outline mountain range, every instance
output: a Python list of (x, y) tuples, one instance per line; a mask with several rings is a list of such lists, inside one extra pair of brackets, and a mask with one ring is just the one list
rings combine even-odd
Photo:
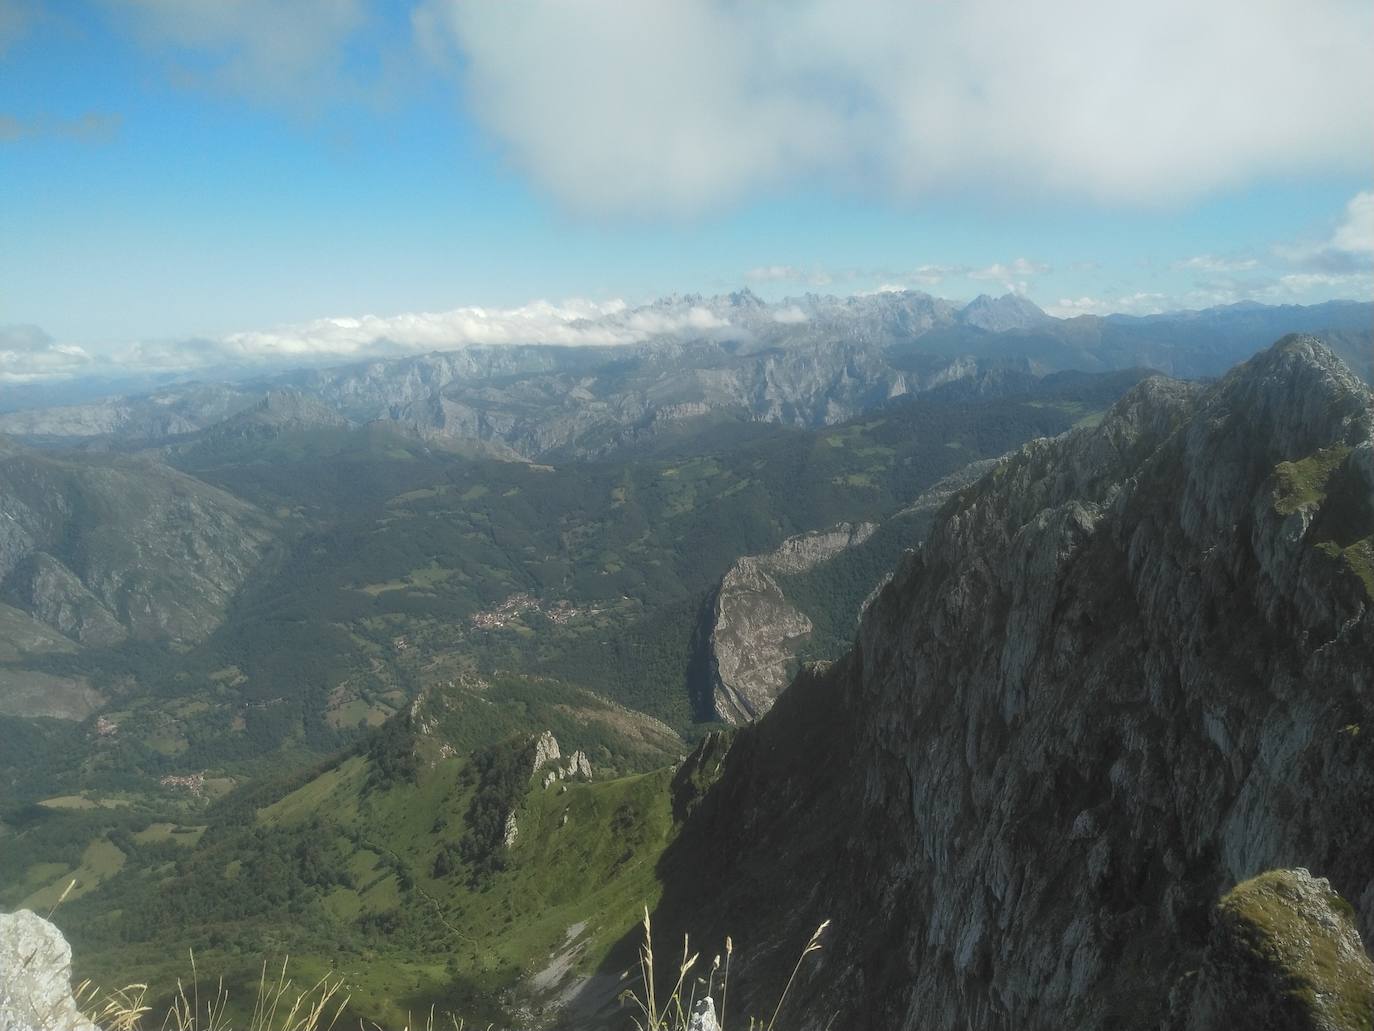
[(1368, 821), (1374, 594), (1374, 399), (1369, 390), (1373, 306), (1237, 307), (1174, 316), (1056, 320), (1014, 296), (957, 305), (912, 293), (765, 303), (747, 293), (679, 298), (605, 317), (608, 335), (686, 326), (616, 347), (481, 347), (5, 413), (0, 441), (0, 905), (48, 910), (75, 880), (55, 920), (71, 935), (81, 976), (174, 983), (186, 947), (242, 989), (267, 951), (290, 952), (305, 978), (342, 970), (355, 994), (348, 1015), (389, 1025), (434, 1002), (498, 1026), (609, 1027), (646, 904), (656, 927), (712, 950), (730, 934), (736, 947), (732, 1013), (765, 1013), (817, 923), (832, 923), (788, 1003), (787, 1026), (1157, 1029), (1204, 1031), (1242, 1025), (1367, 1031), (1374, 1009), (1360, 938), (1374, 933)]
[[(845, 298), (811, 295), (768, 304), (746, 290), (718, 297), (676, 296), (578, 325), (589, 337), (628, 341), (611, 346), (491, 345), (217, 383), (176, 384), (150, 393), (66, 406), (29, 408), (0, 414), (0, 434), (39, 444), (97, 443), (143, 447), (176, 442), (275, 398), (256, 422), (346, 419), (351, 426), (384, 423), (433, 444), (476, 447), (499, 458), (589, 458), (672, 429), (679, 422), (715, 414), (810, 428), (845, 421), (895, 398), (957, 383), (968, 390), (997, 392), (1013, 382), (1065, 370), (1100, 372), (1142, 367), (1184, 378), (1216, 376), (1286, 332), (1319, 332), (1362, 376), (1374, 375), (1374, 305), (1335, 301), (1313, 307), (1241, 305), (1168, 315), (1053, 318), (1019, 296), (980, 297), (963, 307), (913, 290)], [(321, 405), (306, 412), (291, 392)]]

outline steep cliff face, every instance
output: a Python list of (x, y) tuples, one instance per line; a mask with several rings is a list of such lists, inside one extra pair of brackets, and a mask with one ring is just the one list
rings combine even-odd
[(677, 881), (662, 914), (708, 935), (730, 931), (764, 980), (823, 916), (838, 928), (809, 987), (802, 1027), (909, 1028), (1157, 1028), (1168, 1018), (1170, 990), (1201, 965), (1217, 898), (1234, 884), (1273, 867), (1310, 867), (1353, 903), (1365, 939), (1374, 931), (1374, 822), (1374, 576), (1374, 448), (1369, 390), (1311, 338), (1287, 338), (1205, 390), (1157, 378), (1137, 386), (1097, 428), (1027, 445), (947, 505), (926, 542), (868, 608), (854, 652), (830, 669), (803, 672), (764, 720), (738, 735), (724, 770), (665, 867)]
[(793, 536), (768, 554), (744, 557), (735, 562), (721, 580), (711, 607), (711, 626), (707, 642), (712, 705), (717, 718), (731, 724), (747, 722), (765, 713), (794, 674), (796, 644), (813, 630), (811, 620), (786, 598), (775, 577), (779, 574), (804, 572), (869, 538), (877, 527), (868, 523), (856, 525), (842, 524), (831, 529)]

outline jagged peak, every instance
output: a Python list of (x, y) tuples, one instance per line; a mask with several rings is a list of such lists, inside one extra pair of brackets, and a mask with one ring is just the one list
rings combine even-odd
[(965, 324), (993, 332), (1024, 328), (1048, 321), (1052, 318), (1030, 300), (1022, 295), (1009, 292), (995, 298), (987, 294), (981, 294), (959, 311), (959, 320)]
[(1205, 401), (1214, 418), (1225, 414), (1242, 421), (1251, 438), (1267, 440), (1273, 455), (1283, 458), (1301, 457), (1316, 449), (1337, 444), (1357, 444), (1370, 438), (1374, 414), (1374, 400), (1369, 389), (1330, 348), (1313, 336), (1293, 334), (1283, 338), (1230, 372), (1209, 391)]
[(1230, 376), (1239, 377), (1258, 373), (1267, 374), (1276, 370), (1292, 370), (1320, 376), (1337, 384), (1344, 390), (1358, 394), (1368, 394), (1368, 389), (1324, 341), (1311, 334), (1294, 333), (1286, 335), (1233, 370)]

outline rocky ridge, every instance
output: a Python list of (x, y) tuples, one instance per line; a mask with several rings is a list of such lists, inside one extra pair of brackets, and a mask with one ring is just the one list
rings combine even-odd
[[(1207, 389), (1156, 378), (1138, 385), (1097, 427), (1025, 446), (944, 507), (924, 548), (910, 556), (867, 610), (853, 653), (827, 669), (805, 670), (760, 723), (741, 731), (665, 867), (677, 872), (657, 923), (692, 920), (698, 938), (730, 933), (749, 950), (760, 984), (784, 977), (793, 946), (823, 916), (839, 927), (802, 999), (800, 1027), (922, 1027), (1156, 1029), (1169, 1020), (1173, 985), (1207, 963), (1214, 900), (1231, 886), (1272, 868), (1316, 869), (1354, 906), (1354, 923), (1367, 939), (1374, 930), (1373, 829), (1365, 817), (1374, 786), (1367, 727), (1374, 724), (1374, 583), (1367, 564), (1374, 530), (1374, 398), (1320, 342), (1288, 337)], [(1188, 1028), (1236, 1026), (1196, 1017)]]

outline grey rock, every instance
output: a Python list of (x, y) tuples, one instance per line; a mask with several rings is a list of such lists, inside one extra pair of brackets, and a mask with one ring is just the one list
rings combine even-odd
[(567, 779), (577, 779), (590, 780), (592, 776), (592, 769), (588, 758), (582, 750), (575, 750), (569, 758), (569, 763), (566, 773)]
[(98, 1031), (95, 1025), (82, 1015), (72, 994), (71, 977), (71, 950), (63, 935), (53, 924), (29, 911), (0, 914), (0, 1031)]
[(869, 538), (876, 526), (867, 523), (858, 525), (842, 524), (832, 529), (792, 536), (770, 553), (738, 559), (726, 573), (715, 594), (708, 646), (712, 698), (716, 717), (731, 724), (746, 722), (764, 714), (794, 674), (796, 644), (812, 631), (812, 622), (785, 597), (775, 575), (804, 572)]
[(720, 1031), (720, 1026), (717, 1020), (713, 999), (708, 997), (695, 1002), (689, 1020), (688, 1031)]
[(561, 757), (559, 745), (552, 732), (545, 730), (532, 740), (531, 774), (536, 773), (550, 763), (556, 763)]
[[(837, 1009), (852, 1027), (1156, 1031), (1169, 1017), (1172, 986), (1204, 963), (1210, 912), (1221, 891), (1271, 868), (1317, 867), (1355, 908), (1355, 925), (1367, 941), (1374, 930), (1374, 826), (1365, 816), (1374, 787), (1367, 737), (1374, 724), (1374, 550), (1374, 396), (1316, 340), (1289, 337), (1206, 389), (1154, 378), (1124, 396), (1098, 427), (1028, 444), (948, 502), (921, 548), (908, 556), (865, 613), (854, 652), (825, 671), (803, 671), (765, 718), (735, 736), (719, 780), (693, 813), (685, 833), (711, 841), (691, 903), (756, 946), (759, 982), (787, 977), (786, 956), (820, 916), (852, 930), (826, 946), (824, 974), (795, 988), (799, 1029), (819, 1028)], [(769, 923), (745, 924), (745, 912), (772, 914)]]

